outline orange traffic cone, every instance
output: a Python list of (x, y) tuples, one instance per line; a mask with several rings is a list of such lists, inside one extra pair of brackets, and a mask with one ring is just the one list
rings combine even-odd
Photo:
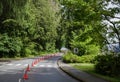
[(27, 80), (28, 79), (28, 75), (26, 71), (23, 77), (24, 80)]
[(34, 62), (35, 66), (37, 63), (36, 59)]
[(35, 64), (39, 63), (38, 62), (36, 58), (35, 62), (37, 62)]
[(34, 62), (32, 62), (32, 68), (34, 66)]
[(30, 71), (30, 68), (28, 63), (28, 66), (26, 70), (26, 71)]

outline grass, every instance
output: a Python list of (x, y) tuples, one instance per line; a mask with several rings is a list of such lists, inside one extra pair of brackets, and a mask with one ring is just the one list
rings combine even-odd
[(18, 57), (16, 58), (0, 58), (0, 60), (8, 60), (12, 59), (16, 60), (23, 59)]
[(18, 58), (0, 58), (0, 62), (8, 62), (12, 60), (20, 60), (25, 58), (21, 58), (17, 57)]
[(40, 55), (29, 55), (26, 57), (18, 57), (10, 58), (6, 57), (4, 58), (0, 58), (0, 62), (8, 62), (12, 60), (21, 60), (27, 58), (33, 58), (39, 56), (37, 57), (41, 56), (44, 56), (49, 54), (53, 54), (54, 53), (42, 52), (41, 51)]
[(120, 82), (120, 77), (119, 76), (113, 77), (111, 77), (103, 75), (100, 74), (95, 72), (94, 65), (94, 64), (80, 63), (76, 63), (78, 64), (69, 64), (71, 65), (75, 68), (86, 72), (95, 76), (98, 77), (102, 78), (111, 82)]

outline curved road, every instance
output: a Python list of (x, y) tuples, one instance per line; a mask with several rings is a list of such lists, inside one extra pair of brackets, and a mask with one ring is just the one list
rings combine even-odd
[(40, 62), (30, 69), (30, 72), (28, 72), (28, 80), (21, 81), (21, 79), (23, 76), (24, 70), (27, 66), (27, 65), (32, 63), (33, 60), (36, 60), (34, 59), (29, 59), (17, 61), (14, 61), (10, 63), (8, 63), (4, 65), (0, 66), (0, 82), (78, 82), (78, 81), (72, 78), (59, 69), (58, 65), (57, 64), (57, 60), (62, 56), (56, 56), (51, 58), (50, 58)]

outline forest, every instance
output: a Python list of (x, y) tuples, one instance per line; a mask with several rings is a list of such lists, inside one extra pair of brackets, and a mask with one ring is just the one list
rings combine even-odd
[[(65, 47), (69, 49), (71, 51), (69, 57), (70, 55), (73, 59), (74, 57), (78, 59), (75, 59), (69, 60), (70, 57), (69, 58), (65, 57), (64, 58), (66, 62), (91, 62), (93, 63), (97, 61), (98, 62), (96, 68), (99, 73), (100, 70), (104, 70), (106, 71), (101, 73), (110, 74), (120, 74), (116, 71), (114, 70), (119, 70), (120, 64), (120, 59), (119, 61), (120, 55), (119, 56), (120, 46), (120, 1), (118, 0), (0, 0), (0, 58), (4, 58), (9, 57), (9, 58), (20, 57), (27, 57), (31, 55), (35, 56), (39, 55), (43, 52), (51, 52), (49, 53), (57, 52), (59, 51), (61, 47)], [(72, 53), (74, 48), (78, 48), (78, 53), (74, 54)], [(110, 67), (111, 68), (108, 73), (107, 69)], [(110, 64), (114, 64), (113, 68)], [(90, 59), (85, 59), (89, 57), (90, 55)], [(108, 63), (112, 60), (114, 60), (110, 63)], [(103, 63), (106, 67), (103, 66)], [(106, 66), (107, 63), (108, 66)], [(97, 54), (102, 54), (100, 55)]]

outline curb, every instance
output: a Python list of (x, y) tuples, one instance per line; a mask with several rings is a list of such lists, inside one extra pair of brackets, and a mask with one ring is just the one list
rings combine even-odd
[(80, 82), (86, 82), (82, 80), (78, 77), (73, 74), (69, 71), (65, 69), (65, 68), (61, 66), (61, 58), (60, 58), (57, 63), (60, 69), (67, 74), (73, 78), (79, 81)]
[(110, 82), (110, 81), (97, 77), (83, 71), (78, 70), (74, 68), (67, 64), (63, 63), (61, 63), (63, 62), (59, 59), (57, 63), (58, 63), (59, 68), (64, 72), (68, 74), (68, 75), (81, 82)]

